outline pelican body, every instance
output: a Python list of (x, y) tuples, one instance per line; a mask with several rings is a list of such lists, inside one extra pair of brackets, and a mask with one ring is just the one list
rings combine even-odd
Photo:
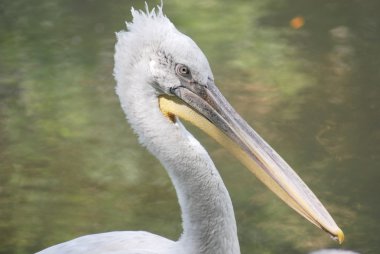
[(339, 241), (343, 241), (343, 233), (317, 198), (295, 172), (237, 113), (222, 95), (214, 83), (214, 78), (206, 57), (192, 39), (178, 31), (162, 11), (162, 5), (155, 10), (137, 11), (132, 9), (133, 21), (127, 24), (127, 30), (117, 33), (114, 74), (117, 84), (116, 90), (128, 121), (139, 138), (140, 143), (144, 146), (162, 163), (175, 187), (182, 214), (183, 233), (176, 242), (150, 233), (133, 231), (105, 233), (85, 236), (45, 249), (40, 254), (84, 253), (121, 254), (164, 254), (239, 254), (240, 250), (234, 213), (231, 199), (219, 173), (206, 150), (185, 128), (181, 120), (188, 121), (204, 131), (225, 147), (282, 200), (309, 221)]

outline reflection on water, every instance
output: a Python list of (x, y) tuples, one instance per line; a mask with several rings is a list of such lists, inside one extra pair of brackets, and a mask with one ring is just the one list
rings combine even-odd
[[(139, 146), (133, 133), (127, 126), (115, 95), (112, 75), (114, 32), (123, 29), (123, 20), (130, 20), (129, 6), (142, 7), (142, 1), (78, 1), (42, 0), (36, 6), (25, 0), (0, 2), (0, 253), (31, 253), (47, 246), (85, 234), (115, 230), (146, 230), (175, 239), (181, 231), (179, 210), (173, 188), (164, 171), (155, 159)], [(221, 90), (243, 116), (288, 160), (323, 201), (347, 234), (347, 242), (342, 246), (366, 253), (380, 252), (378, 216), (380, 212), (377, 157), (379, 153), (379, 70), (380, 37), (379, 2), (367, 1), (365, 5), (357, 1), (281, 1), (207, 1), (199, 3), (173, 1), (165, 3), (166, 13), (180, 29), (195, 39), (208, 57)], [(195, 131), (211, 153), (230, 191), (235, 207), (242, 253), (302, 253), (324, 247), (337, 247), (325, 235), (310, 225), (279, 201), (221, 148), (203, 135)], [(304, 23), (300, 26), (289, 25), (293, 19), (302, 17)]]

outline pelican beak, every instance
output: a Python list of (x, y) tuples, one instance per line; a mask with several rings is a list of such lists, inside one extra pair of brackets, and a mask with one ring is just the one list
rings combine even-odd
[(161, 111), (173, 121), (175, 121), (174, 115), (190, 122), (204, 131), (229, 150), (253, 173), (271, 190), (288, 205), (312, 223), (328, 233), (335, 240), (342, 244), (344, 239), (344, 235), (342, 231), (336, 224), (325, 208), (314, 194), (288, 164), (283, 160), (281, 156), (268, 145), (244, 120), (232, 107), (223, 96), (211, 80), (204, 86), (189, 82), (185, 82), (180, 86), (172, 90), (173, 95), (164, 95), (159, 97), (159, 104)]

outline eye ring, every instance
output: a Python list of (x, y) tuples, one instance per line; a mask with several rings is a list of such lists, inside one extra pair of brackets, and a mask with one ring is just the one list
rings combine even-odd
[(185, 65), (181, 64), (177, 64), (175, 70), (176, 68), (176, 72), (179, 76), (180, 75), (184, 77), (189, 77), (190, 73), (190, 72), (189, 68)]

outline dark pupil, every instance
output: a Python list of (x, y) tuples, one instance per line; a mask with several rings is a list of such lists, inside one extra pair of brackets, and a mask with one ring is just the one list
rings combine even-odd
[(185, 67), (183, 67), (179, 70), (181, 70), (181, 73), (186, 74), (187, 72), (187, 68)]

